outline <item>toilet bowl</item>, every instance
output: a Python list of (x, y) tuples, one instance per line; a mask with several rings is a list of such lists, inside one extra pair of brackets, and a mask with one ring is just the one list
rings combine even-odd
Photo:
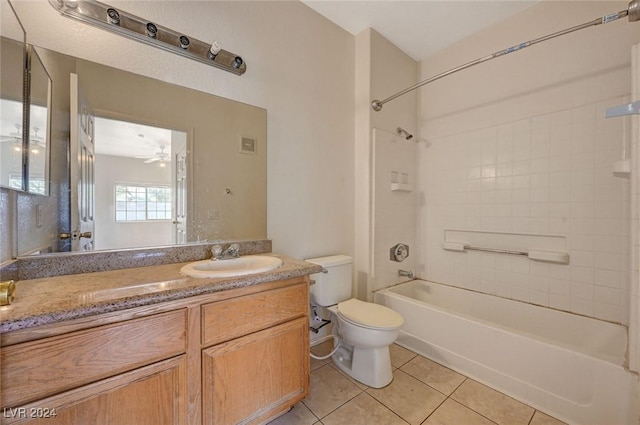
[(323, 272), (312, 275), (311, 278), (314, 282), (310, 288), (311, 300), (312, 305), (326, 307), (331, 314), (334, 326), (333, 331), (339, 342), (334, 348), (332, 359), (338, 368), (351, 377), (364, 384), (374, 388), (380, 388), (389, 384), (393, 378), (389, 350), (389, 345), (394, 342), (404, 321), (402, 316), (388, 307), (351, 298), (351, 258), (342, 254), (333, 256), (313, 258), (306, 261), (323, 266)]
[(380, 388), (389, 384), (393, 378), (390, 358), (389, 347), (397, 338), (400, 328), (404, 321), (398, 313), (386, 307), (353, 298), (327, 308), (337, 320), (337, 325), (334, 329), (341, 341), (341, 345), (332, 358), (337, 367), (353, 378), (364, 384), (374, 388)]

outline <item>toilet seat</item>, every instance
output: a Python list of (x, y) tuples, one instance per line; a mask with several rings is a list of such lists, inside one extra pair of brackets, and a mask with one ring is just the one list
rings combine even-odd
[(342, 319), (355, 325), (366, 328), (382, 330), (387, 329), (397, 329), (401, 327), (404, 321), (401, 315), (389, 308), (378, 304), (361, 301), (355, 298), (350, 299), (337, 304), (337, 312)]

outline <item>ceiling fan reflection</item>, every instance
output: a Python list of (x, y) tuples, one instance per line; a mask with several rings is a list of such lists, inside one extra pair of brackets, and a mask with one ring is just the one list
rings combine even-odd
[(0, 135), (0, 143), (9, 142), (13, 142), (13, 150), (16, 152), (20, 152), (22, 149), (22, 133), (20, 124), (15, 124), (16, 131), (12, 132), (7, 135)]
[(148, 156), (139, 156), (135, 158), (143, 159), (147, 159), (143, 162), (146, 164), (153, 163), (159, 161), (160, 161), (160, 165), (162, 166), (166, 163), (170, 156), (170, 153), (166, 152), (165, 153), (166, 146), (159, 146), (160, 151), (155, 153), (155, 154), (150, 157)]

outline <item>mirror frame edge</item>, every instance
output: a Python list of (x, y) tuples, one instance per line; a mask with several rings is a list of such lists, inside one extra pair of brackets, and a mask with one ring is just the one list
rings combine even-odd
[[(25, 82), (26, 87), (23, 96), (26, 96), (25, 101), (26, 119), (23, 135), (23, 191), (32, 195), (49, 197), (50, 193), (51, 147), (51, 127), (52, 105), (52, 87), (53, 81), (49, 72), (44, 65), (37, 51), (35, 46), (29, 43), (25, 43), (26, 59)], [(30, 160), (29, 156), (30, 140), (31, 90), (31, 75), (33, 59), (34, 55), (40, 64), (47, 78), (47, 110), (45, 146), (45, 168), (44, 172), (45, 192), (43, 193), (33, 192), (29, 190), (30, 176)], [(26, 167), (24, 164), (26, 156)]]

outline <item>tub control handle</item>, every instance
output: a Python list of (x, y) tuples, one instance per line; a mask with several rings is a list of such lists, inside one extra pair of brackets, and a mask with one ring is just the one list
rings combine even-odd
[(401, 262), (405, 260), (409, 255), (409, 246), (403, 243), (399, 243), (390, 248), (390, 260), (397, 262)]

